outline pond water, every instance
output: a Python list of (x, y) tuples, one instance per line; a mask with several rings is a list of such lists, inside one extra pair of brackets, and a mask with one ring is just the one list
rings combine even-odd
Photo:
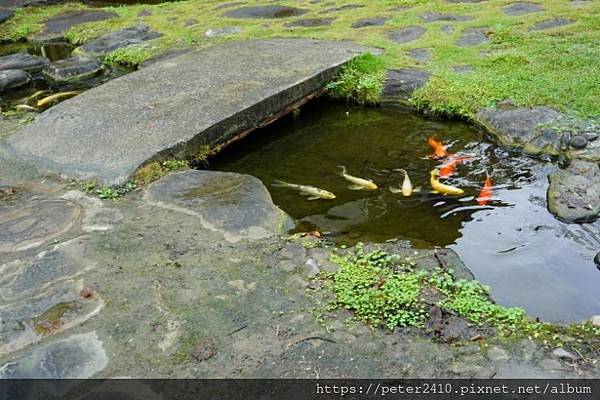
[[(556, 167), (498, 148), (485, 140), (482, 132), (462, 122), (429, 119), (399, 108), (348, 109), (343, 105), (320, 102), (305, 108), (299, 118), (285, 118), (225, 151), (210, 164), (213, 169), (251, 174), (262, 180), (268, 188), (275, 203), (297, 220), (295, 231), (317, 230), (339, 244), (401, 240), (419, 248), (446, 246), (454, 249), (480, 281), (491, 286), (494, 297), (502, 304), (523, 307), (531, 314), (550, 321), (566, 321), (583, 319), (600, 312), (600, 273), (593, 263), (593, 257), (600, 247), (600, 224), (569, 225), (558, 221), (546, 210), (547, 173)], [(432, 192), (429, 183), (430, 171), (444, 163), (432, 157), (433, 150), (428, 143), (429, 136), (443, 142), (449, 152), (464, 157), (463, 161), (456, 164), (452, 175), (441, 181), (464, 190), (464, 195), (447, 196)], [(334, 200), (309, 200), (293, 189), (273, 186), (275, 180), (318, 187), (335, 193)], [(348, 190), (349, 183), (340, 176), (340, 165), (345, 165), (351, 175), (372, 179), (380, 188), (373, 191)], [(422, 188), (407, 198), (388, 189), (402, 185), (403, 174), (393, 169), (406, 169), (414, 187)], [(493, 198), (486, 204), (476, 201), (488, 174), (493, 182)]]

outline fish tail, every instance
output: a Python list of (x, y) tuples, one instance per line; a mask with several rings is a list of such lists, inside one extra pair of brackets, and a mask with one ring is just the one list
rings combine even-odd
[(271, 186), (278, 187), (289, 187), (290, 185), (289, 183), (279, 180), (274, 180)]
[(396, 168), (398, 169), (394, 169), (394, 171), (400, 172), (406, 175), (407, 175), (407, 171), (405, 169), (401, 168)]

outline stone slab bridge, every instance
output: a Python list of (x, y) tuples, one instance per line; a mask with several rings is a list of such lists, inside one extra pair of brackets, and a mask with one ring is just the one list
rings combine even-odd
[(202, 146), (226, 145), (271, 122), (321, 93), (326, 82), (332, 79), (342, 65), (367, 49), (351, 43), (298, 39), (272, 39), (231, 42), (196, 51), (152, 65), (87, 91), (78, 96), (52, 107), (7, 140), (8, 152), (17, 158), (33, 162), (40, 171), (82, 180), (94, 180), (106, 185), (120, 185), (129, 180), (138, 167), (151, 160), (164, 157), (188, 158), (197, 153)]

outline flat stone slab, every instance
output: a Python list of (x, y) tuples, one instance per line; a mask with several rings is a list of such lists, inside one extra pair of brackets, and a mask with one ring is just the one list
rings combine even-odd
[(31, 76), (27, 72), (20, 70), (9, 69), (7, 70), (0, 70), (0, 92), (22, 86), (26, 84), (31, 81)]
[(110, 32), (75, 49), (74, 53), (81, 55), (85, 55), (93, 57), (104, 57), (109, 53), (120, 48), (138, 44), (160, 37), (161, 33), (151, 31), (149, 26), (145, 25), (139, 25), (126, 28), (114, 32)]
[(549, 175), (548, 202), (548, 208), (555, 216), (562, 220), (569, 222), (591, 222), (597, 219), (600, 215), (600, 168), (597, 163), (576, 160), (571, 163), (567, 169), (558, 171)]
[(45, 66), (42, 70), (43, 75), (56, 82), (70, 82), (84, 79), (93, 76), (102, 70), (102, 63), (96, 59), (79, 56), (75, 56), (66, 59), (60, 60)]
[(373, 26), (382, 26), (390, 19), (387, 17), (374, 17), (372, 18), (366, 18), (360, 19), (352, 23), (351, 27), (355, 29), (356, 29)]
[(242, 7), (225, 12), (225, 16), (232, 18), (263, 19), (272, 19), (285, 18), (303, 15), (307, 13), (309, 10), (286, 6), (268, 5), (270, 6), (256, 6)]
[(542, 11), (543, 9), (541, 4), (529, 2), (516, 2), (518, 3), (513, 3), (507, 6), (502, 9), (505, 14), (513, 16), (521, 15), (538, 12)]
[(99, 11), (91, 11), (87, 10), (85, 11), (72, 11), (61, 13), (50, 18), (45, 21), (43, 30), (41, 34), (44, 36), (49, 35), (59, 35), (64, 33), (72, 27), (84, 23), (106, 20), (117, 16), (117, 14), (113, 12)]
[(336, 18), (306, 18), (304, 19), (299, 19), (285, 24), (286, 27), (312, 27), (329, 26)]
[(414, 91), (418, 90), (426, 84), (430, 76), (429, 73), (423, 70), (413, 69), (398, 69), (396, 70), (390, 70), (386, 71), (386, 77), (384, 83), (384, 87), (382, 91), (382, 101), (406, 101), (410, 99)]
[(548, 20), (542, 21), (535, 24), (528, 28), (529, 31), (535, 31), (551, 29), (563, 26), (570, 25), (576, 21), (564, 18), (554, 18)]
[(434, 12), (427, 12), (420, 15), (420, 18), (425, 22), (449, 21), (466, 21), (472, 19), (472, 17), (464, 15), (453, 14)]
[(16, 53), (0, 57), (0, 70), (22, 70), (28, 72), (39, 72), (43, 66), (47, 64), (47, 60), (46, 59), (34, 56), (27, 53)]
[(420, 62), (425, 63), (426, 63), (430, 60), (431, 56), (429, 49), (421, 48), (423, 49), (412, 49), (407, 52), (409, 56)]
[(411, 26), (403, 28), (393, 31), (389, 32), (387, 36), (391, 40), (396, 43), (406, 43), (414, 41), (422, 37), (426, 31), (426, 29), (420, 26)]
[(150, 202), (157, 203), (161, 206), (182, 209), (199, 217), (206, 228), (216, 231), (222, 232), (226, 240), (236, 242), (244, 238), (249, 239), (260, 239), (271, 236), (285, 233), (286, 229), (291, 227), (289, 216), (273, 204), (269, 193), (260, 180), (248, 175), (210, 171), (189, 170), (168, 176), (150, 186), (147, 193), (147, 198)]
[(216, 28), (205, 31), (204, 36), (207, 38), (212, 38), (226, 36), (233, 35), (243, 32), (242, 28), (238, 27), (235, 27), (231, 26), (233, 27)]
[(204, 144), (214, 145), (228, 141), (275, 118), (276, 114), (320, 90), (335, 74), (340, 66), (367, 49), (350, 43), (297, 39), (275, 39), (271, 40), (231, 42), (180, 56), (173, 60), (156, 64), (111, 81), (55, 106), (38, 116), (36, 120), (7, 139), (7, 152), (15, 157), (30, 160), (41, 169), (79, 179), (94, 179), (104, 184), (117, 185), (125, 183), (140, 165), (157, 156), (189, 157), (197, 153)]
[(461, 47), (475, 46), (486, 43), (490, 41), (487, 35), (488, 28), (467, 28), (462, 34), (457, 41), (457, 45)]

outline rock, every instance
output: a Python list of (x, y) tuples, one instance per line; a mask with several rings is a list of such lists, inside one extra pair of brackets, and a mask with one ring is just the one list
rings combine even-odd
[(594, 263), (595, 263), (597, 268), (600, 270), (600, 252), (599, 252), (595, 255), (594, 259)]
[(43, 75), (52, 80), (59, 83), (78, 81), (93, 76), (102, 70), (102, 65), (100, 61), (96, 59), (79, 56), (75, 56), (52, 63), (44, 67), (42, 71)]
[(194, 25), (198, 24), (198, 20), (194, 19), (189, 19), (184, 22), (184, 26), (189, 27), (196, 26)]
[(11, 10), (7, 9), (0, 9), (0, 24), (4, 23), (5, 22), (11, 18), (14, 14)]
[(286, 27), (312, 27), (329, 26), (336, 18), (307, 18), (305, 19), (299, 19), (285, 24)]
[(227, 241), (236, 242), (242, 239), (257, 240), (271, 236), (285, 233), (291, 224), (290, 218), (272, 203), (269, 193), (261, 182), (256, 178), (246, 175), (208, 171), (189, 170), (167, 176), (151, 185), (148, 189), (146, 197), (152, 202), (167, 207), (174, 207), (192, 215), (198, 216), (202, 225), (211, 230), (221, 232)]
[(569, 25), (576, 21), (563, 18), (554, 18), (539, 22), (528, 28), (529, 31), (534, 31), (545, 30), (559, 27)]
[(450, 14), (434, 12), (427, 12), (420, 15), (420, 18), (425, 22), (449, 21), (464, 21), (471, 20), (472, 17), (464, 15)]
[(141, 68), (145, 68), (157, 64), (164, 62), (172, 62), (176, 58), (185, 54), (188, 54), (193, 49), (189, 48), (184, 48), (182, 49), (171, 49), (167, 50), (144, 61), (138, 66)]
[(569, 222), (591, 222), (596, 220), (600, 215), (600, 168), (598, 164), (579, 160), (574, 160), (567, 169), (558, 171), (549, 175), (550, 184), (548, 190), (548, 208), (550, 212), (560, 219)]
[(29, 201), (25, 204), (18, 204), (17, 207), (0, 209), (0, 253), (21, 251), (39, 246), (67, 232), (73, 226), (80, 214), (80, 208), (71, 202), (58, 200)]
[(34, 56), (27, 53), (17, 53), (4, 56), (0, 57), (0, 70), (20, 70), (25, 71), (31, 73), (35, 73), (41, 71), (42, 67), (47, 64), (47, 60), (43, 58)]
[(568, 361), (574, 361), (578, 359), (578, 356), (575, 355), (568, 351), (563, 348), (556, 348), (556, 349), (552, 351), (551, 356), (560, 359), (570, 360)]
[(380, 26), (384, 25), (389, 18), (387, 17), (376, 17), (372, 18), (364, 18), (354, 22), (351, 26), (352, 28), (357, 29), (365, 27), (374, 26)]
[(41, 42), (55, 40), (64, 36), (64, 33), (74, 26), (85, 23), (105, 20), (116, 17), (118, 14), (111, 12), (91, 10), (84, 10), (82, 11), (69, 11), (58, 14), (44, 21), (44, 26), (42, 32), (36, 37), (36, 41)]
[(31, 81), (31, 76), (27, 72), (20, 70), (8, 69), (6, 70), (0, 70), (0, 92), (12, 89), (25, 85)]
[(454, 29), (454, 26), (452, 25), (446, 25), (441, 28), (441, 31), (447, 34), (449, 34), (453, 33)]
[(308, 258), (304, 263), (302, 269), (302, 273), (311, 277), (317, 275), (320, 271), (320, 269), (316, 261), (312, 258)]
[(537, 155), (544, 154), (558, 156), (562, 150), (564, 133), (559, 130), (551, 129), (552, 124), (560, 120), (562, 114), (548, 107), (534, 107), (532, 108), (488, 109), (479, 111), (476, 116), (476, 121), (483, 126), (502, 144), (507, 146), (522, 149), (526, 154)]
[(234, 41), (191, 52), (176, 58), (126, 75), (84, 92), (74, 98), (54, 106), (38, 116), (35, 121), (7, 139), (8, 151), (16, 158), (32, 160), (37, 167), (78, 179), (94, 179), (103, 184), (117, 185), (125, 183), (140, 165), (158, 155), (179, 158), (193, 157), (204, 145), (209, 144), (213, 147), (233, 139), (242, 132), (250, 132), (320, 89), (335, 76), (341, 65), (367, 49), (347, 42), (335, 42), (306, 39), (272, 39), (251, 41)]
[(242, 28), (231, 26), (233, 27), (228, 27), (211, 29), (207, 30), (203, 35), (207, 38), (213, 38), (217, 37), (234, 35), (243, 32)]
[[(600, 315), (593, 315), (589, 320), (590, 324), (591, 324), (596, 327), (599, 327), (600, 329)], [(598, 255), (597, 256), (598, 258)]]
[(446, 0), (446, 2), (451, 3), (478, 3), (483, 2), (488, 0)]
[(339, 265), (330, 261), (329, 262), (330, 253), (329, 251), (321, 248), (315, 248), (308, 250), (307, 255), (316, 261), (317, 261), (319, 268), (324, 271), (332, 273), (336, 273), (339, 269)]
[(306, 250), (301, 244), (295, 243), (288, 243), (281, 251), (280, 249), (279, 255), (282, 259), (296, 261), (299, 265), (303, 261), (306, 256)]
[(528, 2), (518, 2), (510, 4), (502, 9), (506, 15), (514, 16), (538, 12), (542, 11), (542, 7), (541, 4)]
[(539, 362), (538, 366), (546, 370), (567, 370), (569, 369), (558, 361), (553, 359), (544, 359)]
[(310, 10), (286, 6), (268, 5), (270, 6), (249, 6), (231, 10), (223, 14), (227, 17), (236, 18), (265, 19), (272, 19), (285, 18), (303, 15), (307, 13)]
[(102, 58), (112, 51), (125, 47), (137, 44), (160, 37), (161, 33), (150, 31), (150, 26), (144, 25), (137, 25), (137, 26), (125, 28), (121, 30), (105, 34), (75, 49), (74, 53)]
[(419, 89), (425, 85), (430, 75), (426, 71), (413, 69), (401, 69), (397, 70), (388, 70), (386, 73), (386, 78), (384, 82), (384, 87), (382, 91), (382, 101), (405, 101), (409, 100), (415, 90)]
[(87, 379), (104, 369), (108, 364), (108, 358), (101, 342), (95, 332), (73, 335), (38, 348), (22, 358), (9, 362), (0, 368), (0, 378), (5, 379)]
[(492, 347), (488, 348), (486, 353), (489, 360), (495, 362), (501, 361), (505, 361), (510, 359), (508, 352), (504, 349), (498, 346), (490, 346)]
[(146, 9), (141, 11), (136, 15), (139, 17), (143, 17), (152, 16), (153, 14), (151, 10), (148, 10)]
[(388, 33), (387, 36), (389, 39), (396, 43), (405, 43), (413, 41), (418, 39), (423, 36), (426, 31), (426, 29), (420, 26), (410, 26), (408, 27), (399, 29)]
[(429, 61), (430, 57), (430, 53), (428, 49), (412, 49), (408, 51), (409, 56), (410, 56), (418, 61), (423, 63), (427, 63)]
[(599, 137), (598, 133), (592, 132), (587, 132), (583, 134), (583, 135), (588, 142), (596, 141), (595, 140)]
[(587, 145), (587, 141), (586, 137), (581, 135), (576, 135), (578, 136), (572, 136), (569, 141), (570, 146), (576, 149), (584, 149)]
[(517, 353), (521, 359), (525, 362), (529, 362), (533, 359), (537, 352), (539, 348), (536, 342), (531, 339), (523, 339), (520, 343), (520, 347)]
[(345, 4), (347, 5), (343, 5), (335, 7), (331, 7), (324, 10), (323, 13), (327, 14), (328, 13), (343, 11), (347, 10), (360, 8), (364, 7), (364, 5), (352, 4)]
[(235, 1), (237, 2), (229, 2), (218, 5), (215, 9), (216, 10), (238, 6), (244, 4), (244, 2), (239, 2)]
[(474, 46), (486, 43), (490, 41), (487, 35), (488, 28), (466, 28), (463, 32), (457, 41), (456, 44), (461, 47)]

